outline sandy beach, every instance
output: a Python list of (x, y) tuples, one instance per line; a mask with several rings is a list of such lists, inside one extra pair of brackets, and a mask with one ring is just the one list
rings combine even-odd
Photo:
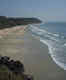
[[(8, 28), (6, 29), (0, 30), (0, 55), (4, 56), (8, 56), (14, 59), (20, 59), (21, 58), (22, 60), (23, 56), (22, 53), (24, 53), (24, 34), (26, 26), (16, 26), (12, 28)], [(18, 57), (18, 55), (19, 55), (19, 56)]]
[[(21, 28), (21, 26), (17, 28), (16, 27), (9, 29), (11, 30), (5, 29), (7, 30), (0, 31), (0, 55), (7, 56), (9, 56), (15, 60), (16, 60), (16, 59), (21, 61), (23, 62), (27, 73), (31, 73), (34, 77), (34, 80), (66, 80), (66, 71), (65, 71), (56, 65), (53, 61), (48, 53), (48, 48), (47, 46), (42, 44), (41, 42), (40, 44), (40, 38), (37, 39), (33, 37), (31, 33), (29, 32), (31, 31), (25, 30), (26, 28), (26, 26), (22, 26)], [(5, 33), (6, 31), (6, 35)]]

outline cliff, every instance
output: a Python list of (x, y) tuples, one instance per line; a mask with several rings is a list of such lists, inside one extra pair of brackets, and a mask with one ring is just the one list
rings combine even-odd
[(43, 22), (37, 18), (31, 17), (33, 18), (22, 18), (24, 17), (21, 18), (17, 17), (19, 18), (8, 17), (4, 16), (0, 16), (0, 29), (9, 28), (14, 26), (21, 25), (33, 24), (37, 24)]

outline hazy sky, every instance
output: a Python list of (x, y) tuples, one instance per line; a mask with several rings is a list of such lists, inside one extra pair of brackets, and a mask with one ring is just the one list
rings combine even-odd
[(0, 16), (14, 16), (29, 17), (38, 17), (42, 19), (45, 19), (49, 21), (66, 21), (66, 0), (0, 0)]

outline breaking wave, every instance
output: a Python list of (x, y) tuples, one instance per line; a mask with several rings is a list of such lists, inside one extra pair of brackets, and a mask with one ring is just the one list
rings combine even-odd
[(49, 50), (49, 54), (50, 54), (54, 62), (59, 66), (65, 70), (66, 70), (66, 40), (63, 35), (62, 35), (59, 33), (55, 33), (49, 32), (49, 31), (45, 29), (41, 29), (41, 25), (40, 27), (38, 27), (34, 25), (29, 25), (30, 27), (29, 28), (32, 33), (36, 38), (36, 36), (40, 37), (40, 42), (42, 42), (42, 43), (47, 45)]

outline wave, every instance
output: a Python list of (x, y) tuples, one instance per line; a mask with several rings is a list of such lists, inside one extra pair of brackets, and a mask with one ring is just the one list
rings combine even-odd
[(62, 63), (57, 60), (56, 59), (55, 55), (53, 55), (53, 51), (56, 49), (54, 48), (50, 45), (48, 44), (50, 43), (44, 40), (40, 39), (40, 41), (48, 46), (49, 52), (50, 53), (53, 60), (56, 64), (65, 70), (66, 70), (66, 64)]
[(50, 54), (54, 62), (59, 66), (65, 70), (66, 70), (66, 53), (65, 55), (66, 51), (66, 41), (65, 43), (66, 39), (65, 41), (63, 37), (64, 37), (64, 36), (60, 34), (56, 33), (49, 32), (49, 31), (45, 29), (41, 29), (41, 28), (34, 25), (30, 25), (30, 29), (33, 35), (41, 37), (40, 38), (40, 42), (42, 42), (42, 43), (47, 45), (49, 50), (49, 54)]
[(66, 43), (63, 45), (66, 46)]

